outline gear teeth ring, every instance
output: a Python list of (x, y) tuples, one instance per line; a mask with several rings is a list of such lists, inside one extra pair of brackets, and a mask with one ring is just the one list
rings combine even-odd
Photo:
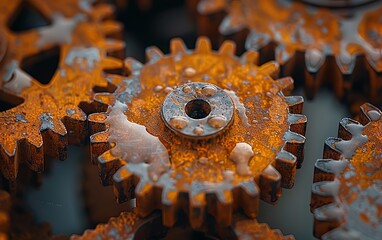
[[(157, 213), (154, 213), (143, 219), (139, 218), (136, 211), (131, 212), (123, 212), (118, 218), (111, 218), (107, 224), (100, 224), (93, 230), (86, 230), (82, 236), (73, 235), (70, 240), (103, 239), (161, 239), (167, 235), (171, 235), (172, 230), (179, 237), (183, 239), (188, 239), (190, 234), (189, 226), (180, 225), (170, 229), (163, 226), (161, 220), (161, 215)], [(277, 240), (292, 240), (295, 238), (289, 235), (285, 236), (278, 230), (271, 229), (267, 224), (259, 223), (255, 220), (249, 220), (244, 218), (236, 217), (233, 226), (223, 228), (215, 226), (208, 229), (209, 231), (203, 231), (198, 234), (204, 234), (204, 239), (239, 239), (258, 240), (262, 239)], [(212, 228), (216, 228), (217, 233), (213, 233)], [(146, 230), (150, 228), (150, 232)]]
[(380, 239), (382, 232), (380, 222), (382, 207), (381, 183), (382, 179), (381, 171), (382, 127), (381, 111), (377, 108), (370, 104), (365, 104), (361, 106), (361, 114), (359, 117), (359, 122), (348, 118), (342, 119), (339, 125), (338, 138), (328, 138), (325, 143), (323, 158), (318, 160), (315, 165), (314, 176), (314, 183), (312, 187), (311, 208), (314, 214), (314, 235), (323, 239), (349, 239), (355, 236), (360, 239)]
[[(296, 81), (303, 80), (307, 97), (312, 99), (323, 85), (330, 85), (337, 97), (350, 103), (352, 112), (356, 112), (362, 102), (368, 101), (374, 104), (382, 104), (381, 92), (382, 52), (381, 44), (382, 38), (381, 30), (379, 29), (382, 6), (380, 2), (374, 1), (343, 2), (345, 8), (339, 9), (335, 7), (338, 2), (330, 1), (332, 8), (322, 7), (315, 7), (296, 1), (292, 2), (285, 0), (256, 1), (240, 0), (236, 1), (220, 0), (201, 0), (198, 4), (199, 27), (202, 34), (213, 35), (218, 35), (217, 30), (223, 38), (234, 39), (247, 49), (259, 51), (260, 63), (275, 59), (281, 66), (280, 76), (294, 76)], [(305, 1), (319, 4), (330, 4), (322, 1)]]
[[(0, 18), (2, 41), (6, 42), (6, 50), (0, 62), (0, 77), (5, 81), (0, 81), (0, 96), (2, 100), (22, 103), (15, 107), (0, 113), (0, 159), (1, 173), (11, 184), (15, 182), (20, 164), (25, 164), (33, 171), (40, 172), (44, 171), (44, 155), (49, 155), (62, 160), (66, 158), (65, 150), (68, 144), (79, 144), (85, 142), (87, 135), (87, 113), (107, 110), (109, 93), (96, 93), (106, 91), (113, 92), (121, 77), (108, 74), (106, 70), (122, 68), (122, 61), (108, 55), (118, 55), (124, 48), (124, 42), (109, 37), (118, 36), (122, 28), (120, 24), (110, 20), (105, 20), (111, 13), (112, 7), (102, 4), (86, 9), (80, 9), (78, 1), (50, 1), (32, 0), (27, 2), (44, 16), (53, 21), (51, 25), (20, 32), (12, 32), (8, 27), (8, 21), (21, 5), (23, 1), (16, 0), (8, 2), (3, 0), (0, 4), (2, 11)], [(49, 84), (44, 86), (21, 69), (19, 65), (24, 59), (50, 49), (55, 46), (60, 46), (60, 61), (56, 72)]]
[[(105, 185), (114, 184), (115, 193), (119, 203), (136, 197), (138, 215), (144, 217), (156, 209), (163, 210), (163, 221), (165, 226), (173, 226), (179, 209), (187, 213), (193, 228), (202, 226), (206, 213), (212, 214), (220, 225), (228, 226), (232, 221), (232, 212), (241, 207), (250, 218), (256, 218), (259, 198), (271, 203), (275, 202), (281, 194), (281, 186), (289, 188), (293, 186), (296, 168), (301, 166), (303, 158), (303, 148), (305, 140), (306, 117), (301, 115), (303, 102), (302, 97), (291, 96), (285, 97), (283, 91), (290, 91), (294, 81), (290, 78), (274, 80), (269, 76), (278, 70), (278, 64), (272, 62), (259, 66), (253, 64), (258, 54), (249, 50), (238, 59), (234, 54), (236, 45), (229, 41), (225, 42), (217, 52), (212, 51), (209, 40), (202, 37), (197, 40), (195, 51), (188, 50), (180, 39), (171, 40), (171, 53), (165, 56), (158, 48), (147, 48), (148, 63), (144, 65), (136, 60), (129, 58), (125, 61), (125, 66), (131, 75), (120, 84), (114, 95), (116, 102), (104, 113), (89, 114), (89, 123), (92, 134), (90, 141), (92, 160), (99, 165), (101, 180)], [(201, 136), (215, 127), (224, 131), (213, 137), (195, 139), (194, 136)], [(221, 106), (215, 98), (224, 98), (226, 93), (234, 104)], [(181, 129), (191, 128), (190, 137), (183, 137), (173, 128)], [(230, 115), (220, 115), (230, 111), (234, 108), (233, 123), (226, 125)], [(168, 105), (163, 103), (166, 96), (172, 96), (172, 103)], [(164, 124), (169, 115), (171, 127)], [(219, 112), (220, 107), (226, 108), (225, 112)], [(181, 105), (186, 104), (183, 112)]]

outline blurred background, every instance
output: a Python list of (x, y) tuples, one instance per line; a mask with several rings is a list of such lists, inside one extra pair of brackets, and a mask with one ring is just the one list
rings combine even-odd
[[(97, 176), (97, 168), (88, 163), (88, 146), (70, 146), (68, 154), (68, 159), (62, 162), (55, 159), (50, 160), (49, 167), (43, 178), (41, 188), (29, 187), (25, 194), (27, 206), (34, 214), (38, 222), (47, 222), (52, 225), (53, 233), (66, 235), (81, 234), (85, 229), (93, 227), (96, 223), (106, 222), (110, 216), (118, 216), (120, 211), (129, 209), (131, 204), (127, 203), (120, 205), (116, 204), (110, 187), (103, 187), (99, 184)], [(306, 100), (304, 106), (304, 113), (308, 118), (308, 125), (306, 134), (305, 159), (302, 168), (297, 171), (295, 186), (291, 189), (283, 189), (283, 193), (277, 204), (273, 206), (261, 201), (259, 222), (266, 222), (273, 228), (278, 228), (285, 234), (292, 234), (298, 239), (314, 239), (312, 233), (313, 218), (310, 212), (309, 205), (314, 163), (317, 159), (322, 157), (323, 145), (326, 138), (332, 136), (337, 136), (338, 122), (344, 117), (349, 117), (346, 106), (340, 103), (329, 90), (324, 88), (318, 94), (313, 101)], [(152, 45), (159, 47), (164, 53), (168, 53), (170, 38), (181, 37), (189, 48), (194, 48), (195, 41), (198, 36), (196, 27), (184, 1), (180, 0), (159, 0), (157, 1), (130, 1), (127, 8), (117, 9), (117, 20), (124, 24), (124, 39), (126, 43), (126, 56), (133, 57), (145, 63), (145, 48)], [(39, 19), (35, 12), (25, 9), (14, 28), (21, 28), (32, 21), (38, 25)], [(293, 95), (305, 95), (300, 86), (296, 86)]]

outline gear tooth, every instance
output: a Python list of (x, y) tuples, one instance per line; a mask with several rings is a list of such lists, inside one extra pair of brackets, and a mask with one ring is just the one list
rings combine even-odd
[(326, 233), (321, 236), (321, 239), (326, 240), (345, 240), (352, 239), (354, 235), (355, 234), (351, 232), (351, 230), (343, 228), (336, 228)]
[(83, 110), (80, 108), (74, 105), (71, 104), (69, 105), (64, 106), (63, 111), (64, 111), (62, 121), (66, 128), (68, 133), (68, 143), (72, 145), (75, 144), (79, 144), (83, 143), (88, 135), (88, 128), (87, 117)]
[(227, 40), (223, 42), (219, 49), (219, 54), (223, 55), (227, 55), (231, 56), (235, 54), (236, 49), (236, 45), (233, 41)]
[(246, 40), (245, 44), (245, 48), (248, 49), (255, 50), (257, 51), (261, 49), (270, 43), (270, 38), (268, 34), (259, 33), (255, 31), (251, 31)]
[(382, 49), (380, 48), (373, 51), (367, 51), (366, 56), (368, 62), (371, 67), (377, 72), (382, 72)]
[(313, 182), (328, 181), (333, 181), (335, 177), (335, 175), (343, 171), (343, 169), (347, 166), (348, 162), (348, 161), (337, 160), (331, 159), (318, 159), (315, 164), (314, 173), (314, 177)]
[(23, 155), (16, 157), (22, 160), (17, 161), (19, 162), (23, 161), (28, 167), (30, 169), (33, 171), (41, 173), (44, 169), (45, 164), (44, 159), (44, 153), (42, 145), (35, 145), (31, 142), (26, 139), (19, 141), (20, 145), (19, 153), (23, 153), (21, 154)]
[(66, 152), (68, 143), (68, 138), (67, 131), (64, 125), (61, 120), (55, 121), (53, 119), (53, 126), (49, 126), (41, 131), (41, 133), (43, 140), (44, 149), (44, 153), (60, 160), (64, 160), (68, 157)]
[(222, 34), (226, 36), (232, 34), (238, 33), (246, 27), (246, 20), (243, 14), (242, 13), (242, 8), (244, 7), (241, 2), (242, 1), (233, 1), (229, 3), (228, 2), (229, 8), (228, 14), (224, 18), (219, 26), (219, 32)]
[(281, 175), (281, 186), (285, 188), (292, 188), (294, 184), (296, 170), (297, 164), (297, 157), (292, 154), (286, 151), (282, 150), (277, 155), (276, 159), (275, 166), (274, 166)]
[[(94, 101), (98, 103), (99, 104), (103, 105), (110, 106), (115, 103), (116, 100), (114, 95), (109, 93), (96, 93), (94, 96)], [(98, 111), (101, 112), (103, 111)], [(102, 108), (104, 108), (103, 106)]]
[(195, 50), (195, 52), (200, 53), (207, 53), (211, 52), (211, 43), (209, 39), (210, 38), (204, 37), (199, 37), (197, 40)]
[(120, 159), (119, 159), (111, 154), (110, 150), (108, 150), (101, 154), (98, 158), (98, 167), (100, 171), (100, 177), (101, 183), (105, 186), (114, 184), (113, 183), (113, 177), (116, 172), (123, 166), (123, 164)]
[(171, 53), (174, 54), (183, 54), (187, 52), (187, 48), (183, 40), (179, 38), (173, 38), (175, 39), (171, 39), (170, 45)]
[(109, 142), (108, 141), (109, 133), (106, 131), (102, 131), (104, 132), (99, 132), (94, 134), (90, 136), (90, 146), (91, 158), (91, 162), (94, 164), (96, 164), (98, 157), (103, 153), (111, 148), (111, 146)]
[(339, 183), (336, 179), (335, 181), (325, 181), (313, 183), (312, 187), (311, 200), (310, 206), (312, 211), (317, 208), (334, 202), (334, 197), (339, 187)]
[(290, 124), (290, 131), (303, 135), (305, 134), (306, 130), (307, 121), (307, 117), (305, 115), (297, 114), (288, 114), (288, 121)]
[(118, 203), (122, 203), (127, 201), (133, 199), (135, 196), (133, 189), (135, 189), (136, 183), (135, 179), (133, 175), (129, 170), (127, 165), (125, 165), (118, 169), (118, 170), (113, 176), (113, 186), (114, 196), (116, 196), (116, 199)]
[(278, 198), (281, 194), (281, 175), (272, 165), (268, 165), (263, 171), (261, 174), (260, 179), (260, 186), (261, 192), (260, 190), (261, 199), (267, 202), (274, 204), (277, 200)]
[(303, 97), (299, 96), (287, 96), (285, 97), (285, 101), (289, 106), (289, 112), (295, 114), (301, 114), (303, 109), (303, 105), (304, 101)]
[(270, 61), (260, 66), (259, 69), (260, 72), (265, 75), (273, 75), (278, 73), (279, 69), (279, 65), (278, 63), (274, 61)]
[(297, 168), (300, 168), (302, 164), (304, 157), (303, 151), (305, 142), (305, 138), (303, 135), (293, 132), (289, 130), (289, 131), (286, 132), (283, 137), (286, 142), (286, 143), (283, 149), (293, 154), (297, 157)]
[(343, 214), (341, 209), (337, 204), (333, 203), (331, 204), (325, 205), (314, 210), (314, 236), (320, 239), (322, 235), (327, 232), (331, 230), (340, 226), (340, 222)]
[(147, 48), (146, 49), (146, 57), (148, 60), (149, 61), (153, 63), (155, 62), (163, 56), (163, 52), (158, 48), (154, 46), (152, 46)]
[(277, 84), (283, 92), (291, 92), (293, 90), (294, 86), (294, 82), (293, 78), (289, 77), (285, 77), (283, 78), (277, 79), (276, 82)]
[(93, 6), (93, 7), (90, 14), (91, 18), (95, 21), (100, 21), (106, 19), (110, 17), (114, 14), (115, 9), (113, 5), (104, 3), (100, 3)]
[(360, 107), (361, 109), (360, 120), (361, 124), (365, 125), (370, 122), (379, 120), (381, 117), (381, 112), (378, 108), (373, 105), (369, 103), (365, 103)]
[(240, 63), (243, 65), (258, 65), (259, 57), (259, 52), (253, 50), (249, 50), (247, 51), (241, 55), (240, 59)]
[(355, 67), (356, 61), (356, 55), (346, 56), (348, 55), (340, 54), (342, 55), (338, 55), (335, 57), (337, 65), (342, 74), (344, 74), (348, 75), (353, 73)]
[(18, 174), (19, 158), (17, 155), (18, 149), (19, 148), (16, 143), (15, 148), (13, 154), (8, 154), (6, 148), (5, 150), (1, 144), (0, 147), (0, 167), (2, 175), (7, 179), (11, 181), (17, 180), (16, 179)]
[(167, 192), (165, 187), (162, 191), (162, 198), (163, 220), (163, 224), (170, 227), (174, 225), (176, 221), (176, 217), (178, 209), (178, 204), (179, 192), (176, 190), (168, 190)]
[(260, 191), (258, 186), (257, 185), (254, 181), (248, 181), (240, 184), (239, 193), (239, 198), (240, 205), (243, 209), (244, 213), (249, 217), (252, 218), (256, 218), (258, 213), (259, 203), (259, 197), (260, 199), (259, 191)]
[(233, 202), (233, 195), (231, 190), (227, 190), (221, 193), (223, 196), (218, 197), (217, 195), (218, 199), (216, 206), (216, 212), (213, 213), (218, 224), (223, 226), (227, 226), (231, 224), (232, 222)]
[[(88, 116), (89, 130), (89, 134), (92, 135), (99, 132), (105, 131), (106, 129), (105, 121), (107, 117), (107, 114), (103, 113), (93, 113)], [(90, 137), (92, 137), (91, 135)]]
[(307, 49), (305, 53), (305, 62), (307, 70), (310, 73), (316, 73), (321, 68), (325, 61), (325, 54), (321, 51), (317, 49)]
[(344, 118), (339, 122), (338, 137), (344, 140), (350, 140), (352, 137), (352, 135), (348, 127), (348, 125), (352, 124), (356, 124), (359, 125), (360, 123), (352, 119), (348, 118)]
[(118, 69), (123, 67), (123, 65), (122, 61), (116, 58), (110, 57), (106, 57), (102, 59), (102, 64), (104, 71), (112, 70), (114, 69)]
[(156, 201), (158, 199), (155, 197), (154, 186), (146, 181), (142, 181), (142, 177), (135, 189), (135, 194), (137, 206), (137, 212), (141, 217), (145, 217), (149, 215), (152, 211), (159, 208), (160, 202)]
[(200, 228), (203, 224), (204, 223), (206, 202), (206, 196), (204, 192), (200, 192), (195, 194), (191, 196), (190, 194), (190, 197), (189, 202), (190, 200), (189, 209), (189, 216), (190, 224), (192, 228), (196, 229)]
[(341, 152), (341, 151), (336, 148), (335, 144), (341, 141), (342, 141), (342, 139), (333, 137), (330, 137), (326, 139), (324, 145), (324, 149), (323, 158), (328, 159), (340, 159), (342, 153)]
[(126, 68), (129, 72), (130, 73), (135, 76), (138, 75), (139, 75), (140, 71), (143, 66), (142, 63), (137, 60), (133, 58), (127, 58), (124, 62)]
[(292, 59), (294, 56), (295, 49), (292, 48), (292, 47), (281, 44), (279, 44), (275, 49), (275, 60), (281, 65), (283, 65)]
[(122, 33), (123, 29), (123, 25), (120, 23), (113, 20), (109, 20), (102, 22), (100, 25), (100, 30), (103, 34), (108, 36)]

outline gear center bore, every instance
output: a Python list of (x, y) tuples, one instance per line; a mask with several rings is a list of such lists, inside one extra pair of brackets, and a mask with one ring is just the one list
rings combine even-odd
[(187, 115), (191, 118), (196, 119), (201, 119), (207, 117), (211, 111), (211, 107), (209, 103), (206, 101), (202, 99), (195, 99), (188, 102), (185, 107), (185, 111)]
[(225, 91), (215, 85), (208, 83), (194, 82), (196, 83), (187, 83), (176, 88), (168, 94), (162, 104), (161, 113), (162, 120), (169, 129), (175, 133), (188, 138), (201, 139), (213, 137), (221, 133), (229, 127), (233, 120), (234, 109), (234, 105), (231, 99)]

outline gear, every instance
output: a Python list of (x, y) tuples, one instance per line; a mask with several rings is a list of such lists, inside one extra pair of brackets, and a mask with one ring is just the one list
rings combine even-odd
[(365, 104), (361, 106), (362, 114), (359, 118), (360, 122), (346, 118), (340, 122), (338, 138), (330, 138), (325, 141), (324, 158), (316, 161), (314, 175), (314, 183), (312, 189), (311, 207), (314, 212), (314, 235), (323, 239), (382, 239), (381, 217), (382, 207), (382, 173), (381, 169), (382, 165), (382, 126), (381, 111), (377, 108), (370, 104)]
[(91, 150), (93, 162), (98, 162), (102, 182), (105, 186), (114, 182), (115, 192), (120, 203), (136, 196), (138, 213), (142, 217), (146, 216), (155, 209), (162, 209), (164, 225), (171, 226), (175, 223), (176, 213), (181, 209), (188, 213), (191, 226), (195, 228), (202, 225), (206, 212), (215, 216), (219, 224), (227, 226), (232, 222), (232, 211), (240, 207), (250, 217), (256, 217), (259, 197), (269, 202), (275, 202), (281, 193), (280, 185), (289, 188), (293, 186), (296, 167), (300, 167), (303, 159), (303, 149), (305, 138), (306, 117), (302, 113), (303, 97), (285, 97), (282, 91), (289, 91), (293, 86), (293, 79), (285, 78), (274, 81), (269, 75), (279, 68), (273, 61), (258, 67), (253, 64), (258, 55), (250, 50), (239, 59), (234, 55), (235, 45), (227, 40), (217, 52), (212, 51), (209, 40), (205, 38), (198, 38), (195, 51), (187, 50), (182, 41), (177, 39), (171, 41), (171, 54), (165, 56), (158, 48), (152, 47), (147, 50), (149, 62), (144, 65), (133, 59), (126, 59), (125, 64), (131, 74), (127, 80), (122, 82), (114, 94), (116, 102), (107, 112), (89, 115), (90, 131), (95, 134), (91, 136)]
[(124, 212), (117, 218), (111, 218), (107, 224), (100, 224), (93, 230), (86, 230), (82, 236), (75, 235), (71, 237), (72, 240), (99, 239), (115, 239), (113, 240), (123, 239), (206, 239), (215, 240), (220, 239), (237, 239), (242, 240), (246, 239), (251, 240), (261, 239), (278, 240), (291, 240), (295, 238), (292, 236), (283, 236), (279, 230), (271, 230), (267, 224), (261, 224), (254, 220), (250, 220), (243, 218), (236, 218), (233, 227), (228, 227), (217, 230), (217, 233), (205, 233), (192, 231), (189, 226), (180, 225), (170, 229), (163, 226), (161, 222), (161, 218), (160, 214), (155, 213), (143, 219), (139, 218), (135, 211), (131, 212)]
[[(352, 104), (352, 110), (357, 110), (360, 104), (367, 101), (377, 104), (382, 104), (380, 79), (382, 56), (382, 32), (379, 27), (382, 4), (378, 0), (371, 4), (369, 0), (351, 1), (305, 1), (314, 4), (326, 7), (315, 7), (296, 1), (277, 0), (265, 1), (240, 0), (236, 1), (220, 0), (201, 0), (197, 6), (202, 19), (208, 16), (208, 21), (203, 21), (199, 24), (203, 32), (212, 33), (214, 19), (222, 19), (224, 14), (228, 13), (221, 22), (219, 29), (221, 35), (243, 42), (246, 49), (260, 50), (260, 63), (274, 59), (281, 65), (281, 76), (294, 76), (298, 80), (303, 79), (307, 97), (312, 98), (323, 84), (331, 85), (337, 97)], [(247, 36), (244, 44), (244, 37), (240, 36)]]
[[(107, 38), (119, 34), (122, 26), (112, 20), (104, 20), (111, 14), (112, 8), (107, 5), (100, 4), (94, 7), (86, 0), (55, 1), (33, 0), (28, 1), (29, 6), (35, 8), (44, 16), (53, 21), (51, 25), (40, 27), (26, 31), (14, 32), (8, 28), (8, 22), (24, 2), (20, 0), (1, 2), (0, 28), (2, 28), (1, 42), (0, 83), (0, 99), (11, 104), (18, 103), (15, 107), (0, 112), (0, 163), (2, 175), (12, 183), (16, 180), (19, 164), (25, 164), (33, 171), (41, 172), (44, 168), (44, 155), (50, 155), (60, 159), (65, 159), (65, 151), (67, 143), (78, 144), (85, 141), (87, 134), (86, 113), (95, 111), (106, 110), (107, 104), (104, 100), (106, 94), (99, 94), (98, 91), (115, 91), (114, 83), (120, 81), (121, 77), (107, 74), (106, 70), (121, 68), (123, 62), (108, 55), (123, 51), (124, 43), (115, 39)], [(34, 79), (20, 68), (20, 64), (25, 58), (29, 59), (41, 52), (58, 45), (60, 46), (60, 60), (58, 69), (49, 84), (44, 85)]]

